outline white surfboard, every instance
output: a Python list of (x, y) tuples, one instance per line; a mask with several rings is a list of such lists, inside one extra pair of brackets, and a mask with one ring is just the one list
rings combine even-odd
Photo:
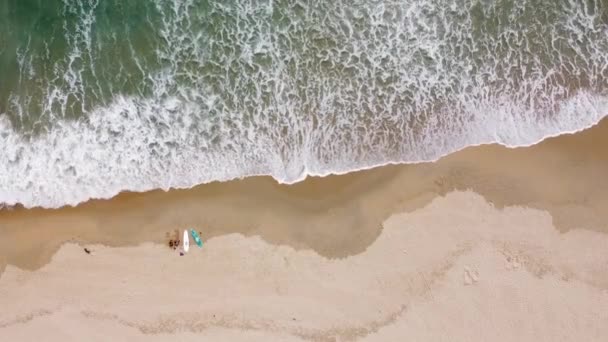
[(187, 230), (184, 230), (183, 239), (183, 246), (184, 252), (188, 252), (189, 250), (189, 235)]

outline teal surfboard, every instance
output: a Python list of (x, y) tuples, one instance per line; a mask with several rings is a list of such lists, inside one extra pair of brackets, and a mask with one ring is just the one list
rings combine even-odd
[(191, 229), (191, 234), (196, 244), (200, 247), (202, 247), (203, 244), (201, 239), (198, 233), (193, 229)]

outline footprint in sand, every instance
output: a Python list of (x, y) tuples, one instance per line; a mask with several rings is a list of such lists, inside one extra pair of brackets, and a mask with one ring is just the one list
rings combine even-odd
[(516, 256), (507, 255), (506, 258), (506, 263), (505, 268), (508, 270), (515, 270), (520, 268), (521, 264), (519, 258)]
[(472, 285), (478, 282), (479, 278), (479, 274), (477, 270), (471, 270), (468, 266), (464, 266), (464, 285)]

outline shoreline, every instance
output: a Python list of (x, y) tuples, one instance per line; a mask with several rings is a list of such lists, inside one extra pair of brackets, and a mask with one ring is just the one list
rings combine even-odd
[(608, 232), (608, 214), (602, 208), (608, 207), (608, 181), (600, 177), (608, 172), (608, 119), (582, 132), (550, 138), (530, 147), (510, 148), (497, 145), (485, 145), (467, 148), (431, 163), (392, 165), (347, 174), (313, 178), (291, 185), (281, 185), (268, 176), (205, 184), (190, 189), (139, 193), (123, 193), (109, 200), (91, 200), (75, 207), (64, 207), (59, 209), (21, 208), (0, 211), (0, 230), (5, 238), (0, 241), (0, 265), (11, 264), (26, 269), (36, 269), (44, 265), (63, 243), (102, 244), (109, 246), (130, 246), (145, 242), (165, 243), (167, 232), (190, 227), (202, 231), (205, 239), (232, 233), (239, 233), (249, 236), (257, 235), (269, 243), (286, 245), (299, 249), (311, 249), (325, 257), (343, 258), (363, 252), (380, 234), (382, 222), (392, 214), (411, 211), (422, 207), (434, 198), (456, 190), (471, 190), (478, 193), (499, 208), (514, 205), (546, 210), (552, 215), (556, 227), (563, 232), (577, 227)]
[(119, 191), (114, 190), (110, 195), (86, 198), (80, 202), (68, 201), (61, 205), (54, 206), (28, 205), (23, 202), (14, 201), (6, 202), (8, 201), (0, 202), (0, 212), (4, 210), (21, 209), (61, 209), (80, 206), (92, 201), (101, 201), (110, 200), (122, 195), (134, 193), (148, 193), (158, 191), (162, 191), (166, 192), (184, 190), (190, 190), (198, 187), (216, 183), (230, 183), (252, 178), (272, 178), (275, 183), (288, 186), (304, 182), (308, 179), (343, 176), (354, 173), (365, 172), (378, 168), (435, 163), (452, 155), (471, 149), (480, 148), (486, 146), (496, 146), (511, 149), (516, 149), (532, 147), (545, 141), (562, 136), (573, 135), (580, 133), (602, 124), (602, 122), (608, 121), (608, 114), (598, 114), (603, 112), (593, 106), (588, 110), (593, 110), (594, 114), (592, 123), (588, 122), (581, 127), (574, 129), (558, 131), (558, 133), (548, 133), (540, 138), (518, 145), (507, 144), (494, 140), (490, 142), (484, 142), (476, 143), (454, 148), (431, 159), (405, 160), (396, 160), (388, 161), (377, 164), (371, 164), (345, 171), (332, 171), (324, 173), (307, 173), (290, 182), (283, 182), (269, 174), (252, 174), (235, 178), (231, 178), (200, 183), (188, 186), (158, 187), (150, 189), (146, 188), (141, 189), (125, 188)]

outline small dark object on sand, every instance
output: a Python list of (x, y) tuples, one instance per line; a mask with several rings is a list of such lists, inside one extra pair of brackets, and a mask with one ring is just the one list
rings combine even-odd
[(180, 252), (180, 256), (183, 256), (185, 254), (182, 252)]
[(91, 254), (91, 251), (89, 249), (85, 248), (84, 247), (84, 251), (88, 254)]
[(169, 246), (172, 247), (174, 246), (174, 241), (172, 240), (169, 241)]

